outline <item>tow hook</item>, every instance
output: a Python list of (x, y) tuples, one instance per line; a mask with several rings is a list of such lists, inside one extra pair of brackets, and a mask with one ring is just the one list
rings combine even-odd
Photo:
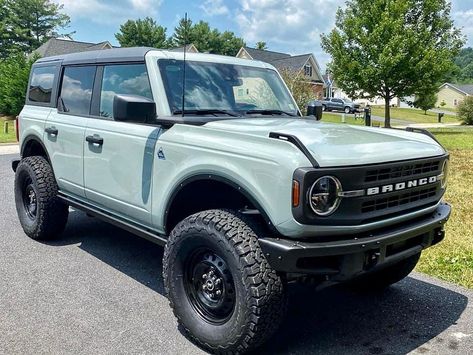
[(368, 270), (376, 266), (379, 260), (380, 256), (380, 250), (378, 249), (370, 251), (366, 254), (365, 260), (365, 264), (364, 266), (365, 270)]

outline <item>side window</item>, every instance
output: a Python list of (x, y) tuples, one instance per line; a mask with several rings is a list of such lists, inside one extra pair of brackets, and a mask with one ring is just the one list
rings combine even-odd
[(42, 67), (33, 67), (29, 89), (28, 96), (29, 101), (33, 102), (42, 103), (50, 103), (55, 73), (57, 72), (57, 68), (54, 66), (46, 66)]
[(61, 87), (60, 99), (62, 100), (63, 110), (65, 112), (78, 115), (89, 115), (91, 103), (92, 93), (96, 69), (96, 66), (84, 66), (82, 67), (65, 67)]
[(116, 94), (124, 94), (137, 95), (152, 99), (152, 95), (147, 71), (144, 64), (129, 64), (125, 65), (112, 65), (104, 67), (100, 103), (100, 116), (113, 118), (113, 99)]

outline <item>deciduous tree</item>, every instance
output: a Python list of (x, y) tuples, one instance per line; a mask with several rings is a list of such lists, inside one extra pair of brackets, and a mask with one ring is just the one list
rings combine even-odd
[(328, 34), (322, 35), (322, 46), (332, 57), (331, 68), (339, 86), (351, 96), (365, 95), (371, 97), (379, 96), (385, 99), (385, 126), (390, 128), (390, 110), (389, 103), (391, 98), (408, 96), (421, 92), (432, 92), (452, 65), (452, 60), (462, 46), (464, 39), (459, 29), (455, 28), (450, 16), (451, 4), (448, 0), (347, 0), (345, 8), (338, 8), (335, 28)]
[(424, 114), (427, 114), (427, 110), (434, 108), (437, 100), (437, 96), (436, 92), (427, 92), (425, 93), (419, 93), (417, 94), (413, 103), (413, 106), (424, 111)]

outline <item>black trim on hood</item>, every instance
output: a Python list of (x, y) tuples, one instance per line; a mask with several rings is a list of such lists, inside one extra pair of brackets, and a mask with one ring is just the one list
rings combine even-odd
[(272, 138), (286, 141), (293, 144), (294, 145), (305, 155), (310, 162), (314, 168), (316, 168), (320, 167), (317, 161), (316, 160), (305, 146), (296, 136), (288, 134), (275, 132), (270, 132), (268, 137)]

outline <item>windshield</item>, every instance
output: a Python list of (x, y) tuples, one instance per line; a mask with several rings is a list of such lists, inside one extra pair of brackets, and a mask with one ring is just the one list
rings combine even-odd
[[(196, 114), (203, 113), (227, 113), (233, 115), (280, 114), (297, 115), (298, 111), (291, 96), (276, 72), (270, 69), (230, 64), (190, 61), (186, 61), (185, 101), (184, 106), (184, 113)], [(158, 64), (165, 88), (172, 114), (182, 113), (182, 98), (183, 60), (177, 60), (159, 59)]]

